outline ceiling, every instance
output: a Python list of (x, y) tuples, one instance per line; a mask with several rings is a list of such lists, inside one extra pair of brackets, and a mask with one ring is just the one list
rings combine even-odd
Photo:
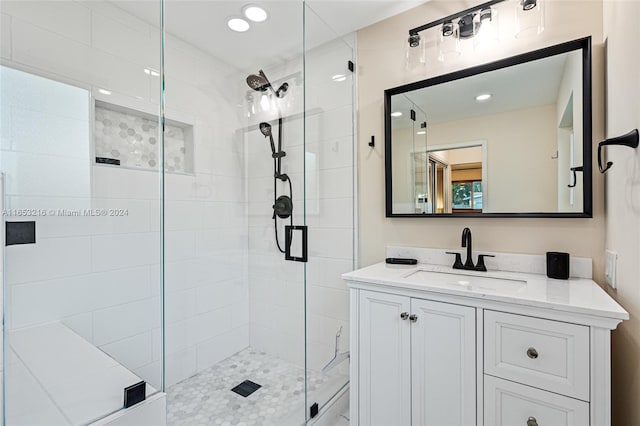
[[(219, 59), (244, 71), (266, 68), (300, 56), (303, 50), (303, 4), (301, 0), (225, 0), (165, 0), (165, 27), (167, 32)], [(426, 0), (306, 0), (304, 37), (308, 48), (344, 35), (424, 3)], [(262, 23), (253, 23), (249, 31), (242, 33), (232, 32), (226, 25), (226, 19), (231, 16), (240, 16), (242, 7), (249, 3), (259, 5), (269, 12), (269, 19)], [(157, 8), (149, 7), (148, 1), (115, 0), (114, 4), (131, 14), (153, 25), (158, 26)]]
[[(466, 78), (428, 87), (394, 97), (392, 101), (392, 109), (404, 108), (408, 109), (412, 103), (426, 114), (426, 121), (431, 124), (494, 114), (556, 103), (566, 61), (569, 54), (580, 54), (580, 52), (574, 52), (554, 56)], [(476, 96), (485, 93), (492, 94), (492, 99), (482, 102), (475, 101)], [(394, 119), (394, 127), (406, 127), (402, 119)], [(403, 114), (403, 118), (409, 115)]]

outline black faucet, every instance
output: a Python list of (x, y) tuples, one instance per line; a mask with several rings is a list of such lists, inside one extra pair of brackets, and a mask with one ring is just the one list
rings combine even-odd
[(456, 256), (454, 264), (452, 267), (454, 269), (473, 270), (486, 272), (487, 270), (484, 261), (484, 257), (494, 257), (496, 256), (483, 254), (478, 255), (478, 261), (477, 265), (474, 265), (472, 254), (472, 235), (471, 231), (467, 226), (462, 230), (461, 246), (466, 248), (466, 260), (464, 264), (461, 262), (461, 253), (451, 252), (446, 252), (449, 254), (453, 254)]
[(461, 247), (466, 247), (466, 260), (464, 264), (464, 269), (468, 269), (472, 270), (476, 268), (473, 262), (472, 255), (472, 237), (471, 230), (467, 227), (465, 227), (462, 232)]

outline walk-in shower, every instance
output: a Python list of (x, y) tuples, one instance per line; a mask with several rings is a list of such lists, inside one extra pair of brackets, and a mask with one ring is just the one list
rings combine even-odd
[[(0, 81), (0, 160), (3, 225), (13, 240), (3, 242), (3, 341), (4, 417), (6, 426), (87, 424), (123, 409), (125, 389), (142, 381), (147, 399), (166, 396), (169, 425), (301, 425), (323, 410), (348, 385), (348, 293), (339, 275), (354, 269), (354, 190), (353, 79), (347, 63), (353, 60), (353, 35), (336, 36), (304, 1), (263, 1), (269, 18), (241, 34), (227, 30), (224, 19), (243, 10), (236, 1), (147, 1), (143, 2), (3, 0)], [(290, 226), (308, 228), (308, 262), (285, 261), (286, 241)], [(331, 79), (337, 73), (348, 76), (342, 81)], [(335, 337), (342, 327), (342, 341)]]

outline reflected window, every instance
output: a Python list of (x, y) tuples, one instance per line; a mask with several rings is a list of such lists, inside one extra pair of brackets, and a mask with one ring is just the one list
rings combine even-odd
[(482, 181), (456, 181), (452, 183), (452, 205), (454, 212), (457, 210), (465, 210), (469, 212), (482, 212)]

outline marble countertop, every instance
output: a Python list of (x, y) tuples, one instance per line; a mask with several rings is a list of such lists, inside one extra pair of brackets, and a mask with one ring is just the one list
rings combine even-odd
[[(383, 287), (422, 291), (429, 293), (445, 294), (562, 311), (624, 321), (629, 318), (629, 314), (594, 281), (584, 278), (571, 278), (567, 280), (548, 279), (545, 275), (517, 272), (493, 271), (486, 272), (455, 270), (448, 266), (419, 263), (411, 266), (386, 264), (382, 262), (355, 271), (343, 274), (342, 278), (348, 282), (350, 287), (357, 287), (363, 283), (377, 284)], [(429, 271), (422, 274), (418, 271)]]

